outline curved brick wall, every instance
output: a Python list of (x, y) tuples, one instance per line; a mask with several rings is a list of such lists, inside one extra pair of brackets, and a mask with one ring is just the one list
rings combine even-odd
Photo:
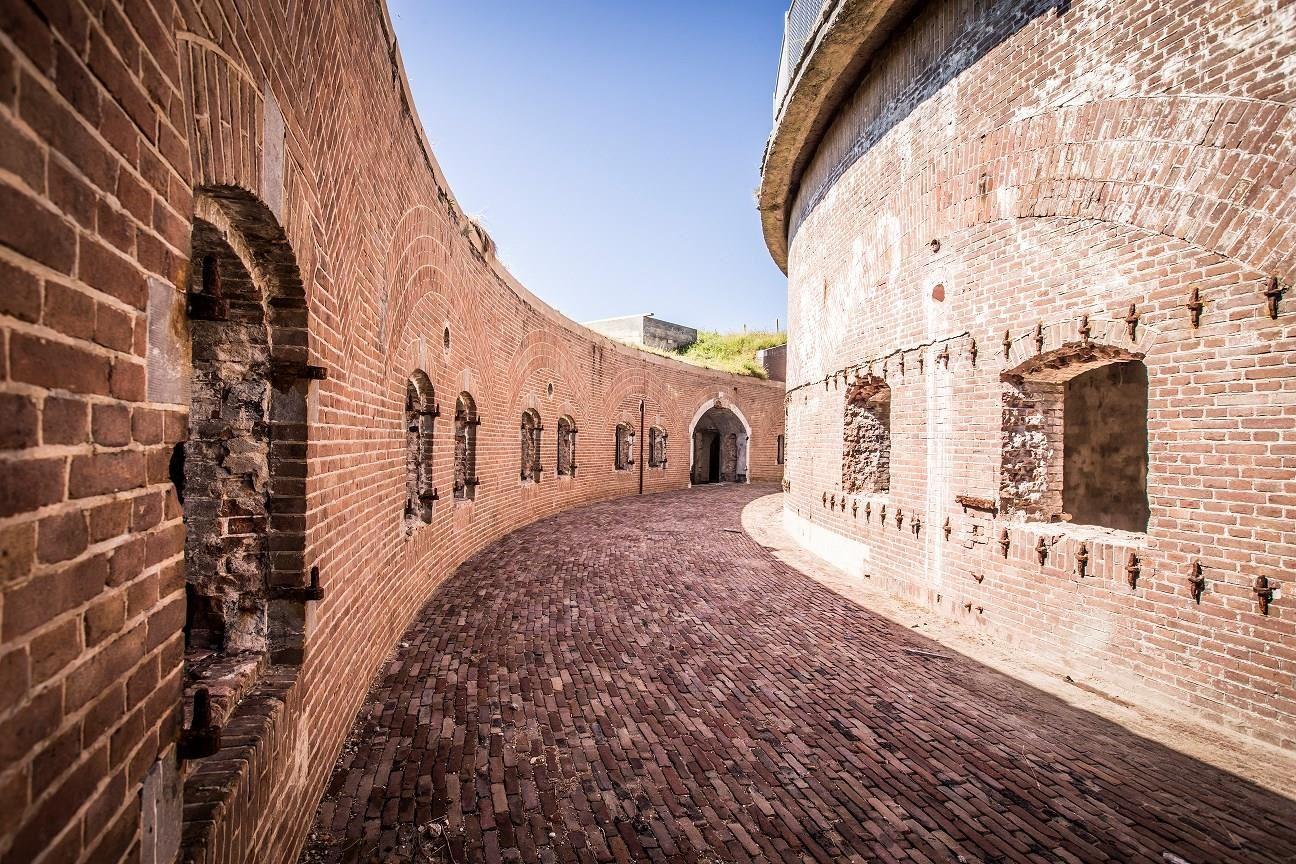
[[(1292, 105), (1296, 15), (1275, 3), (966, 2), (921, 5), (879, 50), (790, 185), (790, 302), (788, 523), (804, 540), (862, 577), (1068, 662), (1074, 676), (1296, 747), (1296, 635), (1294, 506), (1296, 496), (1296, 301), (1287, 290), (1296, 274), (1296, 120)], [(1004, 429), (1015, 408), (1004, 374), (1070, 358), (1087, 341), (1110, 357), (1143, 359), (1148, 371), (1148, 528), (1144, 534), (1033, 520), (1006, 495), (1004, 466), (1027, 439)], [(884, 494), (843, 493), (843, 418), (851, 382), (871, 373), (890, 387), (890, 483)], [(1094, 398), (1067, 420), (1134, 432), (1135, 418)], [(1283, 584), (1264, 615), (1255, 590), (1257, 576)], [(1205, 591), (1195, 603), (1187, 580), (1200, 563)], [(1273, 319), (1265, 292), (1274, 283), (1283, 292)], [(1203, 305), (1197, 328), (1188, 307), (1194, 289)], [(1126, 583), (1131, 553), (1136, 559), (1135, 588)]]
[[(698, 369), (612, 344), (566, 320), (525, 291), (498, 265), (490, 239), (462, 215), (414, 118), (389, 21), (380, 3), (277, 4), (91, 3), (72, 1), (39, 13), (19, 2), (0, 15), (0, 345), (0, 862), (150, 860), (175, 849), (181, 782), (187, 783), (185, 855), (200, 860), (289, 861), (300, 846), (329, 770), (371, 675), (436, 584), (471, 553), (522, 524), (575, 504), (639, 491), (639, 472), (613, 469), (614, 429), (619, 420), (668, 431), (668, 463), (643, 472), (646, 493), (687, 485), (689, 424), (702, 406), (722, 399), (750, 422), (749, 477), (777, 481), (776, 438), (782, 431), (782, 386)], [(246, 362), (297, 368), (264, 404), (271, 430), (253, 457), (277, 466), (268, 549), (274, 567), (268, 637), (277, 665), (251, 672), (253, 684), (224, 727), (223, 750), (176, 773), (174, 746), (182, 723), (185, 527), (172, 483), (173, 445), (187, 436), (189, 357), (185, 298), (194, 215), (251, 267), (250, 279), (268, 284), (275, 345)], [(433, 427), (431, 483), (440, 489), (428, 523), (406, 530), (406, 377), (425, 371), (443, 411)], [(454, 404), (460, 391), (471, 392), (479, 414), (476, 500), (453, 502)], [(538, 485), (520, 479), (520, 422), (529, 407), (541, 416), (545, 473)], [(558, 418), (565, 413), (579, 429), (576, 478), (553, 476)], [(323, 601), (308, 600), (308, 568), (318, 568)]]

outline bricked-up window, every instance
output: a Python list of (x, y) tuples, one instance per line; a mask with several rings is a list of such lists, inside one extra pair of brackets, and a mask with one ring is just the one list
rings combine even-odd
[(276, 663), (300, 663), (304, 648), (305, 617), (302, 599), (273, 596), (272, 587), (293, 587), (305, 584), (306, 398), (310, 379), (304, 291), (290, 251), (268, 209), (236, 192), (224, 191), (199, 198), (191, 245), (189, 317), (192, 361), (190, 428), (184, 455), (187, 677), (200, 678), (216, 658), (245, 654), (250, 665), (265, 653)]
[(784, 464), (785, 460), (785, 439), (784, 435), (778, 435), (776, 445), (776, 463), (780, 465)]
[(619, 423), (615, 431), (615, 469), (620, 470), (629, 470), (634, 464), (633, 452), (635, 440), (635, 434), (632, 426), (628, 423)]
[(558, 419), (557, 432), (557, 448), (556, 473), (560, 476), (575, 476), (577, 467), (576, 460), (576, 436), (577, 430), (571, 418), (567, 416), (563, 416)]
[(521, 423), (521, 479), (525, 482), (538, 482), (541, 477), (541, 444), (542, 426), (539, 414), (533, 409), (529, 409), (523, 412)]
[(1036, 521), (1061, 521), (1139, 532), (1146, 531), (1149, 514), (1147, 491), (1148, 445), (1147, 425), (1148, 379), (1146, 367), (1138, 356), (1112, 346), (1074, 343), (1032, 359), (1003, 375), (1001, 502), (1004, 512), (1023, 514)]
[(409, 527), (429, 523), (433, 515), (433, 504), (438, 497), (432, 478), (434, 431), (434, 421), (438, 413), (433, 386), (427, 375), (421, 370), (416, 370), (407, 381), (405, 408), (406, 448), (406, 479), (407, 493), (405, 516)]
[(652, 468), (664, 468), (667, 463), (666, 447), (667, 441), (667, 433), (660, 427), (653, 426), (649, 430), (649, 457), (648, 466)]
[(456, 401), (455, 422), (454, 479), (454, 499), (459, 500), (474, 500), (479, 482), (476, 475), (476, 458), (477, 432), (480, 422), (473, 398), (466, 392), (462, 392)]
[(843, 423), (843, 448), (842, 479), (844, 491), (867, 494), (888, 492), (890, 485), (891, 442), (891, 390), (883, 379), (870, 375), (855, 380), (846, 388)]

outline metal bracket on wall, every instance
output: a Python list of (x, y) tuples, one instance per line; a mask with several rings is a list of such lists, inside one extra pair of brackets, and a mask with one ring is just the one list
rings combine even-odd
[(1262, 575), (1256, 577), (1253, 587), (1253, 590), (1257, 597), (1257, 601), (1261, 614), (1265, 615), (1269, 615), (1269, 607), (1273, 600), (1276, 592), (1276, 585), (1270, 582), (1266, 576)]
[(271, 364), (271, 379), (277, 389), (285, 389), (299, 380), (310, 380), (319, 381), (328, 379), (328, 373), (326, 368), (322, 366), (299, 363), (278, 361)]
[(1194, 560), (1190, 565), (1189, 570), (1188, 583), (1190, 592), (1194, 602), (1200, 604), (1202, 595), (1206, 586), (1206, 581), (1200, 561)]
[(1282, 297), (1286, 289), (1279, 282), (1277, 276), (1271, 276), (1268, 281), (1267, 287), (1264, 293), (1267, 301), (1268, 313), (1271, 319), (1277, 320), (1279, 316), (1279, 305)]
[(310, 581), (308, 586), (279, 586), (271, 588), (268, 593), (271, 600), (293, 600), (301, 602), (315, 602), (323, 599), (324, 593), (319, 580), (319, 566), (313, 566), (310, 571)]
[(1141, 574), (1140, 560), (1135, 552), (1129, 552), (1125, 568), (1128, 586), (1132, 589), (1136, 588), (1138, 580)]
[(201, 268), (200, 288), (192, 285), (187, 294), (187, 315), (191, 320), (214, 321), (227, 321), (229, 309), (228, 300), (223, 296), (218, 259), (210, 254), (203, 257)]
[(215, 754), (220, 749), (221, 739), (221, 728), (212, 724), (210, 693), (206, 687), (198, 687), (194, 694), (192, 719), (190, 727), (182, 730), (177, 747), (177, 755), (182, 760), (190, 760), (204, 758)]
[(1004, 528), (1002, 532), (1000, 539), (998, 542), (1001, 548), (1002, 554), (1004, 558), (1008, 558), (1011, 543), (1008, 529)]
[(1038, 539), (1035, 549), (1040, 565), (1044, 565), (1047, 561), (1049, 553), (1048, 545), (1042, 537)]
[(1136, 338), (1136, 332), (1139, 321), (1136, 304), (1131, 303), (1127, 314), (1123, 320), (1126, 325), (1128, 338), (1132, 341)]
[(1077, 573), (1080, 578), (1084, 578), (1087, 574), (1087, 569), (1089, 561), (1089, 553), (1087, 544), (1082, 543), (1076, 553), (1076, 565)]
[(1198, 287), (1194, 286), (1191, 291), (1189, 300), (1186, 305), (1190, 313), (1192, 326), (1197, 329), (1200, 325), (1201, 317), (1204, 304), (1200, 297), (1200, 291)]

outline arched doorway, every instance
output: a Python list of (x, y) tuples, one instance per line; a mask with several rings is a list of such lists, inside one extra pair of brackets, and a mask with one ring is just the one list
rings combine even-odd
[(694, 420), (691, 437), (692, 443), (691, 482), (695, 484), (726, 482), (746, 482), (750, 430), (741, 414), (717, 400)]

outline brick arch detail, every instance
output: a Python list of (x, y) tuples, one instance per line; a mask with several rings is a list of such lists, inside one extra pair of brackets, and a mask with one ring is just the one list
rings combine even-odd
[(582, 404), (589, 402), (590, 394), (585, 375), (581, 374), (559, 336), (550, 330), (536, 329), (529, 332), (523, 337), (513, 355), (503, 380), (510, 382), (510, 389), (507, 399), (507, 405), (517, 405), (529, 379), (534, 373), (542, 369), (550, 370), (565, 383), (574, 397)]
[[(1062, 217), (1119, 223), (1178, 239), (1288, 282), (1296, 278), (1296, 221), (1291, 204), (1294, 193), (1285, 187), (1253, 183), (1251, 176), (1278, 183), (1285, 175), (1281, 167), (1296, 159), (1296, 118), (1291, 105), (1231, 97), (1177, 95), (1104, 99), (1036, 114), (988, 131), (970, 150), (966, 169), (942, 182), (949, 202), (927, 219), (914, 219), (902, 241), (904, 258), (916, 254), (929, 240), (1000, 219)], [(1176, 164), (1188, 158), (1195, 170), (1180, 173), (1196, 181), (1152, 186), (1119, 150), (1132, 142), (1125, 138), (1100, 139), (1104, 116), (1176, 116), (1178, 123), (1163, 132), (1149, 125), (1139, 163)], [(901, 180), (897, 188), (874, 206), (879, 211), (920, 214), (929, 211), (931, 177), (921, 170)], [(793, 239), (846, 168), (838, 168), (821, 190), (799, 201), (791, 233)], [(1097, 175), (1082, 166), (1097, 164), (1123, 166), (1128, 174)], [(1273, 137), (1247, 135), (1252, 123), (1279, 128)], [(1248, 145), (1268, 145), (1280, 141), (1277, 153), (1248, 149)], [(1218, 191), (1243, 188), (1242, 201)], [(1263, 212), (1248, 206), (1247, 201), (1267, 201)], [(1160, 101), (1166, 106), (1155, 110), (1149, 105)]]

